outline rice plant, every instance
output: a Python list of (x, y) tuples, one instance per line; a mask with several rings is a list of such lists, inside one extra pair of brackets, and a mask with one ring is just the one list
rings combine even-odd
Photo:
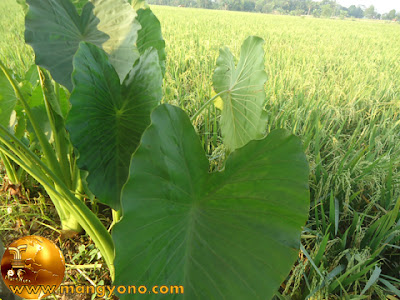
[[(265, 109), (268, 115), (267, 131), (285, 127), (301, 138), (310, 164), (311, 207), (308, 222), (303, 231), (301, 251), (297, 263), (275, 297), (282, 299), (392, 299), (400, 295), (399, 230), (400, 136), (400, 61), (398, 55), (400, 40), (400, 25), (367, 21), (333, 20), (155, 6), (151, 8), (160, 20), (166, 45), (167, 58), (163, 89), (163, 101), (183, 108), (192, 115), (214, 95), (212, 88), (212, 76), (219, 48), (223, 45), (228, 46), (237, 58), (243, 40), (250, 35), (258, 35), (264, 39), (265, 67), (267, 74)], [(0, 11), (4, 13), (0, 19), (0, 58), (18, 74), (23, 74), (33, 62), (33, 54), (30, 48), (24, 45), (23, 32), (23, 11), (13, 0), (3, 0), (0, 4)], [(192, 121), (201, 135), (201, 141), (213, 168), (219, 169), (225, 152), (221, 148), (220, 111), (216, 103), (205, 110)]]

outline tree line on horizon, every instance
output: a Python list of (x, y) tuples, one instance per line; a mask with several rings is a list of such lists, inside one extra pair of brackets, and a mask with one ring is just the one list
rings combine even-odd
[(344, 18), (349, 17), (388, 20), (400, 20), (400, 11), (396, 13), (395, 9), (383, 14), (378, 13), (373, 5), (368, 7), (352, 5), (348, 7), (345, 7), (332, 0), (315, 1), (311, 0), (147, 0), (149, 4), (176, 6), (193, 7), (211, 9), (216, 9), (253, 12), (281, 14), (294, 15), (311, 15), (315, 17), (337, 17)]

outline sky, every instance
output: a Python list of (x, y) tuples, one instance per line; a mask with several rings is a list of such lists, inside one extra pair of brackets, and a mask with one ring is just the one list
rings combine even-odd
[(400, 0), (337, 0), (337, 4), (338, 3), (343, 6), (348, 7), (351, 5), (357, 5), (355, 6), (362, 5), (369, 7), (370, 5), (374, 5), (375, 9), (379, 13), (386, 13), (395, 8), (396, 12), (400, 11)]

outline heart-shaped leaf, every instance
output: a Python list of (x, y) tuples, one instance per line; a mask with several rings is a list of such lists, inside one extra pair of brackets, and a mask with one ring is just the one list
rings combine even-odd
[(122, 82), (138, 58), (139, 54), (136, 48), (137, 33), (141, 26), (136, 19), (136, 11), (124, 0), (92, 0), (84, 6), (80, 16), (70, 0), (28, 0), (29, 8), (25, 22), (26, 26), (25, 35), (25, 41), (33, 47), (36, 57), (36, 64), (47, 68), (55, 80), (66, 87), (71, 91), (72, 87), (71, 75), (73, 67), (72, 61), (81, 41), (87, 41), (100, 47), (106, 51)]
[(260, 37), (250, 36), (244, 42), (241, 48), (240, 59), (236, 68), (234, 58), (229, 49), (225, 47), (220, 50), (220, 55), (217, 60), (216, 67), (213, 77), (213, 83), (214, 89), (217, 93), (224, 92), (221, 96), (223, 103), (223, 107), (221, 115), (221, 131), (224, 143), (228, 151), (232, 151), (243, 146), (251, 140), (261, 138), (265, 132), (265, 122), (266, 114), (263, 108), (266, 96), (264, 90), (264, 86), (267, 79), (267, 75), (264, 69), (264, 52), (262, 47), (264, 42)]
[(150, 113), (162, 98), (162, 79), (157, 50), (150, 48), (142, 55), (121, 86), (117, 73), (109, 61), (105, 52), (91, 44), (82, 42), (74, 58), (74, 70), (73, 75), (74, 89), (70, 97), (72, 107), (67, 119), (67, 127), (72, 142), (79, 152), (78, 166), (82, 169), (89, 171), (87, 181), (90, 189), (102, 202), (117, 210), (120, 208), (120, 195), (122, 187), (128, 176), (130, 158), (139, 143), (143, 131), (150, 123)]
[[(168, 299), (202, 300), (207, 299), (270, 299), (289, 272), (298, 255), (302, 227), (307, 219), (309, 204), (308, 175), (308, 165), (299, 139), (283, 129), (273, 131), (264, 139), (251, 142), (230, 154), (224, 171), (210, 174), (208, 161), (193, 127), (185, 113), (179, 108), (164, 104), (155, 109), (151, 116), (152, 123), (143, 134), (141, 143), (132, 158), (129, 178), (124, 187), (122, 196), (123, 218), (113, 229), (113, 238), (116, 249), (115, 267), (116, 273), (115, 285), (161, 285), (171, 286), (183, 285), (184, 295), (168, 295)], [(146, 299), (158, 299), (159, 294), (147, 293), (142, 296)], [(121, 299), (130, 299), (131, 295), (120, 295)]]

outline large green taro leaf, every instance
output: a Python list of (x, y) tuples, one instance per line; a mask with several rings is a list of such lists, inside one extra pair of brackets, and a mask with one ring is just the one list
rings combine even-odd
[(68, 116), (66, 125), (72, 142), (79, 152), (78, 166), (82, 169), (89, 171), (87, 179), (90, 190), (104, 203), (117, 210), (120, 208), (120, 195), (122, 187), (128, 176), (130, 158), (140, 141), (141, 136), (146, 127), (150, 124), (150, 112), (158, 105), (162, 95), (162, 79), (157, 50), (150, 48), (142, 55), (121, 85), (117, 74), (107, 57), (106, 53), (92, 44), (82, 42), (77, 53), (74, 58), (74, 71), (72, 76), (74, 84), (74, 89), (70, 97), (72, 107)]
[(162, 37), (161, 27), (160, 23), (158, 19), (149, 8), (145, 9), (139, 9), (137, 12), (138, 16), (138, 20), (142, 28), (138, 32), (137, 46), (140, 54), (142, 54), (150, 47), (157, 49), (159, 57), (160, 65), (162, 71), (163, 77), (165, 73), (165, 62), (166, 58), (165, 49), (165, 42)]
[(80, 16), (70, 0), (27, 0), (29, 7), (25, 22), (25, 41), (34, 48), (36, 59), (36, 64), (47, 68), (55, 80), (66, 87), (71, 91), (72, 87), (71, 75), (73, 68), (72, 61), (81, 41), (85, 41), (95, 44), (106, 51), (122, 82), (138, 58), (139, 54), (136, 48), (137, 33), (141, 26), (136, 19), (136, 11), (124, 0), (90, 0), (83, 8)]
[[(156, 285), (184, 285), (184, 295), (164, 295), (165, 299), (203, 300), (208, 299), (235, 299), (239, 300), (270, 299), (289, 272), (298, 254), (301, 230), (307, 218), (309, 205), (308, 174), (308, 165), (299, 139), (283, 129), (273, 131), (265, 139), (253, 141), (230, 154), (224, 171), (210, 174), (208, 161), (193, 127), (185, 113), (178, 108), (165, 104), (155, 109), (151, 116), (152, 123), (143, 134), (141, 143), (132, 158), (129, 178), (123, 190), (122, 198), (123, 218), (113, 229), (113, 238), (116, 249), (115, 267), (116, 271), (115, 285), (145, 285), (149, 287)], [(150, 293), (142, 296), (146, 299), (158, 299), (159, 295)], [(121, 299), (131, 299), (131, 295), (120, 295)]]
[(266, 96), (264, 90), (264, 86), (267, 79), (267, 75), (264, 69), (264, 54), (262, 46), (264, 42), (260, 37), (250, 36), (244, 42), (241, 48), (240, 59), (236, 68), (234, 58), (229, 49), (225, 47), (220, 50), (220, 55), (217, 60), (216, 67), (213, 77), (213, 83), (214, 89), (217, 93), (224, 92), (221, 96), (223, 103), (223, 107), (221, 115), (221, 131), (225, 146), (229, 152), (243, 146), (251, 140), (261, 138), (265, 132), (265, 119), (266, 115), (263, 108)]

